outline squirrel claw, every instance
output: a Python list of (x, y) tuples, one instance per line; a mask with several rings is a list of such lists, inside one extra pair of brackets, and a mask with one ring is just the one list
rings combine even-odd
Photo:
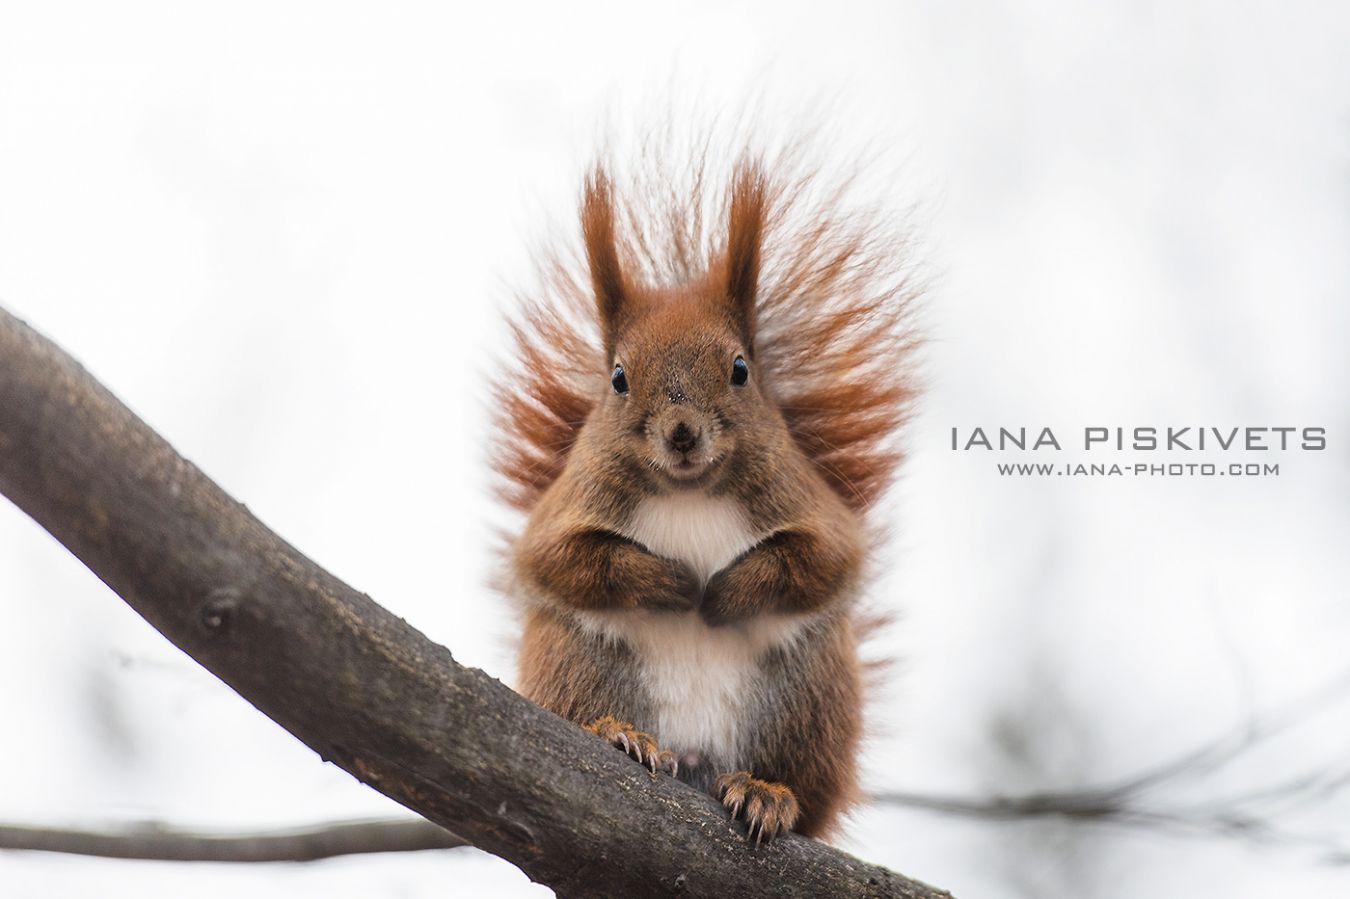
[(679, 768), (676, 758), (672, 753), (662, 750), (650, 734), (637, 730), (632, 724), (621, 721), (613, 716), (606, 714), (584, 728), (624, 752), (655, 775), (658, 771), (665, 770), (674, 776)]
[(742, 820), (747, 825), (747, 837), (757, 845), (770, 842), (780, 834), (791, 829), (799, 815), (799, 805), (791, 789), (785, 785), (768, 782), (754, 778), (748, 771), (721, 774), (715, 781), (716, 794), (734, 819)]

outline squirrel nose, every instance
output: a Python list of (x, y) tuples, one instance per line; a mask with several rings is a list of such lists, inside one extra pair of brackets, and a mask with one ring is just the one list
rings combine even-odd
[(667, 439), (672, 449), (682, 453), (687, 453), (697, 446), (699, 436), (684, 422), (679, 422)]

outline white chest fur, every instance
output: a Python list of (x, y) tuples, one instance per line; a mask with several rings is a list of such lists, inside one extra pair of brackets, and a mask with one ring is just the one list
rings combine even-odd
[(625, 535), (639, 542), (656, 554), (685, 562), (704, 582), (760, 540), (752, 528), (744, 510), (736, 500), (708, 496), (698, 491), (686, 491), (644, 500), (637, 508), (625, 529)]
[[(677, 752), (698, 751), (726, 769), (745, 765), (743, 746), (746, 698), (755, 691), (759, 657), (768, 649), (794, 640), (805, 623), (800, 617), (766, 614), (730, 625), (710, 629), (695, 612), (680, 614), (643, 611), (588, 613), (584, 621), (598, 632), (629, 645), (643, 664), (645, 686), (656, 710), (655, 735), (663, 747)], [(691, 491), (645, 500), (637, 509), (623, 532), (655, 553), (685, 562), (705, 581), (760, 540), (739, 503)]]

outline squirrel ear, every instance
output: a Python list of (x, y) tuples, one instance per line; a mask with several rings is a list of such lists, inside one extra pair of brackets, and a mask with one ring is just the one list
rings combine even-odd
[(583, 237), (601, 328), (607, 348), (612, 350), (619, 318), (624, 302), (626, 291), (615, 239), (614, 216), (609, 177), (602, 166), (597, 166), (586, 181), (581, 211)]
[(748, 353), (753, 354), (760, 260), (765, 214), (765, 183), (759, 164), (744, 163), (737, 169), (732, 186), (728, 226), (725, 277), (725, 289), (731, 305), (730, 310), (734, 324), (740, 331)]

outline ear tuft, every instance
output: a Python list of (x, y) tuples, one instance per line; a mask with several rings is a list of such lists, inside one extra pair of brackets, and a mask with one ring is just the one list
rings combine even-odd
[(601, 328), (608, 351), (612, 352), (615, 337), (626, 294), (626, 288), (617, 250), (614, 225), (614, 212), (610, 178), (603, 166), (597, 164), (586, 181), (581, 210), (581, 218), (583, 237)]
[(766, 212), (766, 183), (761, 165), (757, 162), (744, 162), (739, 165), (733, 177), (728, 220), (725, 287), (734, 324), (740, 331), (748, 353), (753, 356), (753, 347), (761, 252)]

